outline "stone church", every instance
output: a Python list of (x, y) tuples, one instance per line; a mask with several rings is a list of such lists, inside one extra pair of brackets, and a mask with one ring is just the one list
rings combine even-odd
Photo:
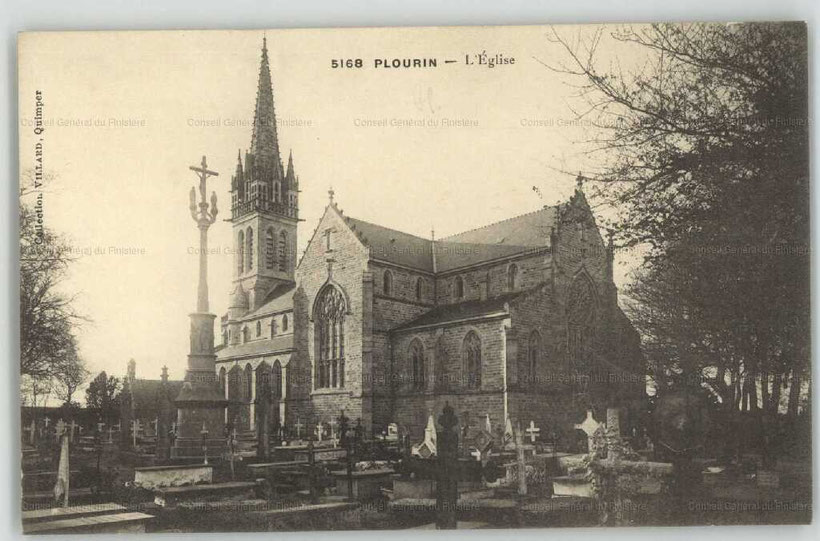
[(507, 418), (525, 425), (532, 421), (564, 447), (574, 445), (574, 426), (591, 408), (600, 419), (605, 407), (622, 407), (626, 426), (637, 421), (645, 393), (645, 372), (638, 335), (618, 305), (613, 276), (613, 243), (602, 238), (580, 183), (568, 201), (441, 239), (418, 237), (346, 215), (330, 191), (329, 202), (299, 259), (296, 252), (299, 216), (299, 181), (291, 154), (285, 166), (277, 132), (268, 51), (263, 44), (250, 149), (239, 157), (231, 183), (233, 240), (236, 254), (228, 313), (222, 317), (216, 369), (229, 405), (225, 420), (243, 431), (255, 430), (261, 403), (269, 404), (268, 420), (293, 432), (335, 419), (342, 410), (375, 435), (392, 423), (420, 438), (431, 411), (438, 415), (447, 401), (454, 407), (463, 425), (483, 426), (488, 415), (493, 427), (503, 427)]

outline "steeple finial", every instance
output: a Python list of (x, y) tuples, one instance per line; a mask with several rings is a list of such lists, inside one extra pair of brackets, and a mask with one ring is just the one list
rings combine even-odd
[(582, 192), (583, 190), (583, 186), (585, 179), (582, 174), (580, 170), (576, 179), (576, 191)]
[(328, 191), (329, 198), (329, 202), (332, 206), (334, 203), (334, 198), (335, 192), (332, 186), (333, 185), (331, 185)]
[(271, 75), (266, 40), (263, 36), (263, 45), (261, 54), (256, 103), (254, 117), (253, 130), (250, 153), (254, 155), (255, 164), (275, 172), (280, 166), (280, 155), (279, 150)]

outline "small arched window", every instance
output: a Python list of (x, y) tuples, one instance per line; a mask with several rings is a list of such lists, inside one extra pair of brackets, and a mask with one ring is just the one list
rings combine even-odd
[(414, 339), (411, 344), (410, 349), (410, 357), (412, 372), (412, 387), (416, 390), (425, 390), (425, 362), (423, 345), (419, 339)]
[(244, 272), (245, 250), (245, 237), (243, 231), (239, 231), (237, 241), (238, 250), (237, 259), (237, 265), (238, 273), (241, 274)]
[(248, 271), (253, 270), (253, 229), (249, 227), (246, 234), (247, 252), (247, 264), (246, 266)]
[(271, 325), (270, 323), (271, 331), (271, 338), (273, 338), (277, 333), (277, 322), (274, 316), (271, 320)]
[(527, 374), (527, 383), (532, 387), (536, 387), (536, 375), (538, 366), (540, 362), (541, 350), (542, 349), (540, 336), (537, 331), (533, 331), (530, 335), (528, 343)]
[(455, 299), (462, 299), (464, 296), (464, 280), (459, 276), (455, 278), (454, 291), (455, 289)]
[(470, 331), (466, 336), (464, 340), (463, 351), (466, 386), (471, 389), (479, 389), (481, 385), (481, 342), (478, 334), (474, 331)]
[(383, 291), (384, 295), (389, 296), (392, 294), (392, 285), (393, 281), (392, 274), (389, 270), (385, 270), (383, 277)]
[(275, 268), (276, 254), (276, 246), (275, 233), (273, 228), (268, 228), (266, 232), (265, 241), (265, 253), (266, 269), (272, 270)]
[(415, 292), (416, 296), (416, 300), (421, 300), (423, 295), (423, 282), (421, 278), (417, 278), (416, 285), (416, 290)]
[(257, 337), (261, 336), (261, 321), (257, 321), (256, 324), (256, 335)]
[(242, 334), (243, 339), (243, 343), (247, 342), (249, 339), (249, 331), (247, 327), (243, 327)]
[(286, 313), (283, 317), (282, 322), (282, 326), (283, 332), (284, 332), (288, 331), (289, 323), (287, 314)]
[(508, 290), (512, 291), (516, 289), (517, 285), (518, 275), (518, 268), (516, 264), (512, 264), (508, 267), (507, 280), (507, 284)]
[(288, 245), (287, 247), (288, 240), (287, 233), (283, 230), (279, 233), (278, 260), (278, 270), (281, 272), (286, 272), (288, 267)]

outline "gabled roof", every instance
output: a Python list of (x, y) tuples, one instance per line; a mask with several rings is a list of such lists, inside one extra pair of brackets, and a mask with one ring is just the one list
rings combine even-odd
[(419, 317), (391, 330), (391, 332), (431, 325), (436, 325), (483, 316), (507, 312), (507, 303), (523, 294), (525, 292), (508, 293), (484, 300), (472, 300), (454, 304), (440, 305)]
[(345, 221), (370, 250), (371, 257), (401, 265), (426, 271), (432, 273), (432, 245), (430, 239), (426, 239), (350, 217), (345, 217)]
[[(558, 207), (545, 207), (540, 210), (444, 238), (435, 242), (436, 272), (443, 272), (495, 259), (512, 256), (532, 250), (548, 247), (551, 228), (555, 225)], [(372, 258), (428, 272), (433, 272), (433, 240), (413, 235), (354, 218), (343, 216), (344, 220), (357, 236), (369, 249)]]
[(163, 393), (167, 392), (167, 397), (172, 401), (176, 398), (182, 388), (183, 380), (168, 380), (165, 387), (160, 379), (134, 379), (126, 384), (126, 389), (132, 403), (141, 416), (146, 415), (150, 417), (152, 412), (159, 412), (162, 407)]
[(539, 210), (443, 238), (440, 241), (452, 243), (465, 243), (519, 247), (535, 247), (548, 246), (550, 230), (556, 223), (557, 207), (545, 207)]

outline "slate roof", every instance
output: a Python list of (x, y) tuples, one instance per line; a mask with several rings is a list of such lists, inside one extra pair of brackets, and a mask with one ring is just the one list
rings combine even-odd
[(429, 325), (434, 325), (506, 311), (505, 305), (526, 292), (514, 292), (483, 300), (472, 300), (454, 304), (440, 305), (428, 312), (411, 321), (390, 330), (397, 331)]
[[(436, 243), (436, 272), (443, 272), (548, 246), (550, 229), (555, 223), (558, 207), (545, 207), (539, 210), (440, 239)], [(369, 249), (372, 257), (400, 265), (429, 272), (433, 272), (432, 241), (427, 239), (350, 217), (345, 217), (345, 221)]]
[(442, 242), (465, 243), (536, 247), (548, 245), (550, 228), (555, 225), (558, 207), (543, 207), (543, 208), (533, 212), (515, 217), (457, 234), (441, 238)]
[(273, 355), (279, 353), (287, 352), (294, 348), (293, 334), (276, 335), (273, 339), (264, 339), (254, 340), (243, 344), (231, 345), (224, 347), (217, 352), (217, 361), (223, 361), (238, 357)]
[[(135, 411), (138, 417), (145, 417), (152, 418), (158, 415), (162, 407), (163, 391), (162, 379), (135, 379), (127, 384), (128, 391)], [(173, 401), (178, 395), (182, 387), (183, 380), (169, 380), (167, 383), (167, 389), (168, 397)]]
[(405, 266), (431, 272), (433, 271), (431, 240), (381, 226), (357, 219), (348, 217), (346, 221), (363, 242), (368, 246), (372, 257)]
[(290, 283), (286, 284), (282, 284), (274, 288), (267, 296), (263, 304), (258, 308), (242, 317), (241, 320), (251, 319), (256, 317), (284, 311), (288, 311), (293, 309), (293, 297), (295, 290), (295, 283)]

